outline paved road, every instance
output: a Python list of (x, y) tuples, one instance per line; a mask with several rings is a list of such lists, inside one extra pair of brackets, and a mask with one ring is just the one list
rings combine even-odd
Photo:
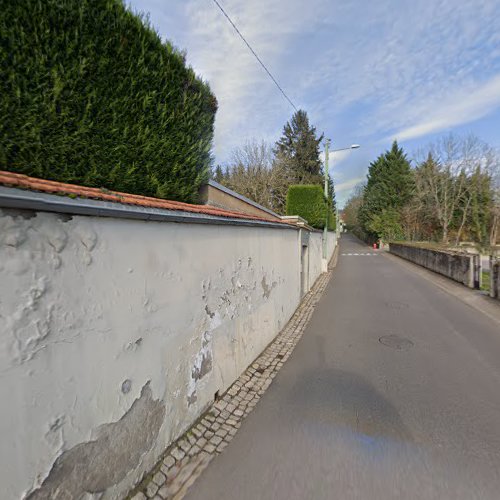
[[(500, 326), (434, 285), (395, 259), (380, 255), (341, 255), (333, 277), (297, 348), (223, 454), (217, 457), (189, 491), (186, 498), (193, 500), (228, 499), (419, 499), (500, 499)], [(348, 235), (342, 238), (340, 253), (372, 253), (369, 248)]]

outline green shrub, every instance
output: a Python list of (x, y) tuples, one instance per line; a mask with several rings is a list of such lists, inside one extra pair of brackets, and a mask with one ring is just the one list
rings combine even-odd
[(380, 214), (372, 214), (367, 226), (370, 231), (379, 238), (385, 241), (399, 241), (404, 240), (404, 236), (400, 221), (400, 216), (398, 211), (392, 207), (388, 209), (383, 209)]
[[(327, 211), (327, 203), (321, 186), (317, 185), (291, 185), (288, 190), (287, 197), (287, 202), (286, 209), (287, 215), (298, 215), (308, 221), (308, 224), (315, 228), (323, 229), (325, 225), (325, 218)], [(328, 206), (328, 229), (335, 229), (335, 216), (330, 206)]]
[(0, 22), (1, 95), (0, 100), (0, 168), (54, 180), (192, 202), (196, 200), (199, 185), (207, 178), (211, 160), (210, 153), (217, 102), (210, 89), (186, 64), (183, 55), (168, 42), (163, 42), (143, 18), (127, 10), (120, 0), (24, 0), (1, 3)]
[(333, 231), (337, 230), (336, 229), (336, 216), (335, 212), (331, 209), (329, 210), (328, 221), (328, 230)]

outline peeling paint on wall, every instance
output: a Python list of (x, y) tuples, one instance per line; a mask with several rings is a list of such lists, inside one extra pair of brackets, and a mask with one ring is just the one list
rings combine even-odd
[[(48, 498), (58, 487), (60, 492), (77, 491), (69, 498), (103, 493), (103, 500), (118, 500), (153, 465), (171, 441), (180, 435), (202, 412), (218, 392), (222, 393), (265, 347), (292, 315), (299, 301), (299, 262), (296, 251), (297, 233), (292, 230), (166, 223), (0, 209), (0, 399), (10, 402), (0, 415), (0, 426), (6, 429), (0, 449), (0, 482), (5, 498), (20, 498), (32, 491), (31, 498)], [(123, 442), (123, 460), (111, 454), (115, 437)], [(85, 478), (72, 466), (77, 462), (84, 464)], [(159, 420), (147, 423), (144, 407)], [(126, 437), (138, 431), (137, 443)], [(152, 381), (134, 403), (146, 381)], [(129, 446), (137, 447), (137, 454), (129, 452)], [(95, 464), (89, 460), (91, 455), (97, 455)]]
[[(7, 311), (0, 310), (0, 318), (4, 318), (3, 329), (8, 344), (3, 346), (1, 372), (30, 360), (49, 343), (53, 327), (53, 318), (58, 306), (57, 301), (47, 298), (54, 272), (58, 272), (63, 264), (61, 255), (70, 243), (70, 238), (65, 228), (68, 218), (46, 214), (27, 217), (23, 212), (0, 209), (0, 254), (4, 263), (1, 267), (3, 282), (7, 282), (9, 276), (16, 276), (18, 283), (27, 282), (28, 286), (17, 291), (15, 306)], [(90, 253), (97, 243), (97, 236), (91, 228), (83, 224), (75, 234), (81, 246), (81, 261), (88, 265), (91, 261)]]
[(96, 432), (96, 439), (91, 441), (79, 444), (61, 454), (54, 464), (49, 474), (40, 487), (27, 496), (27, 500), (52, 500), (58, 498), (79, 498), (86, 493), (99, 493), (122, 480), (128, 472), (134, 469), (139, 463), (141, 456), (152, 447), (162, 424), (165, 412), (165, 405), (160, 401), (154, 399), (148, 382), (142, 389), (140, 397), (136, 399), (129, 410), (119, 421), (101, 426)]
[(263, 291), (263, 298), (268, 299), (274, 287), (275, 288), (277, 284), (277, 283), (278, 282), (274, 281), (269, 286), (266, 282), (266, 277), (265, 274), (262, 278), (261, 284)]
[[(229, 364), (237, 364), (237, 357), (242, 355), (246, 358), (247, 352), (251, 353), (255, 345), (253, 341), (247, 341), (247, 336), (252, 338), (255, 334), (252, 321), (245, 320), (270, 299), (272, 290), (285, 281), (285, 277), (279, 276), (274, 268), (266, 272), (264, 267), (256, 268), (253, 264), (252, 256), (238, 258), (219, 268), (217, 272), (202, 280), (201, 285), (201, 298), (204, 303), (204, 310), (205, 316), (202, 322), (199, 340), (195, 341), (200, 346), (194, 356), (186, 398), (189, 407), (198, 401), (197, 393), (199, 384), (206, 385), (203, 379), (216, 367), (222, 380), (224, 377), (217, 361), (214, 357), (214, 336), (217, 341), (217, 329), (223, 325), (229, 324), (237, 318), (243, 322), (245, 335), (240, 339), (238, 348), (235, 333), (231, 330), (224, 358), (220, 363)], [(257, 282), (261, 282), (262, 290), (261, 294), (257, 289)], [(219, 387), (215, 386), (212, 392), (217, 392)], [(268, 272), (271, 277), (272, 281), (268, 283)], [(268, 323), (267, 319), (263, 318), (264, 324)], [(281, 326), (281, 318), (276, 324)], [(286, 314), (281, 307), (281, 314)]]

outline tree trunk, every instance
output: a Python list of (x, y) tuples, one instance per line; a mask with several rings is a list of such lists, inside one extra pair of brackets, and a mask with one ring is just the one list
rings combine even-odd
[(442, 243), (448, 244), (448, 228), (447, 226), (443, 226), (443, 228)]
[(458, 231), (456, 238), (456, 245), (457, 247), (460, 241), (461, 235), (461, 234), (463, 230), (467, 217), (469, 209), (471, 199), (469, 198), (465, 207), (463, 210), (461, 224)]
[(496, 244), (497, 237), (498, 233), (498, 229), (499, 223), (498, 214), (494, 213), (493, 218), (490, 234), (490, 246), (495, 246)]

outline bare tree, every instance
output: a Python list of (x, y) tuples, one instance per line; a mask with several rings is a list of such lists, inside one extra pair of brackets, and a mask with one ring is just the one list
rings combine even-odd
[(496, 151), (491, 153), (493, 158), (491, 165), (491, 174), (493, 195), (492, 197), (491, 220), (489, 235), (489, 240), (490, 246), (495, 246), (500, 238), (500, 151)]
[(284, 213), (286, 204), (286, 197), (288, 186), (293, 182), (289, 170), (284, 162), (280, 161), (274, 154), (272, 145), (263, 141), (259, 142), (253, 140), (233, 150), (222, 182), (228, 187), (266, 207), (280, 213)]
[(481, 174), (490, 175), (495, 163), (491, 148), (476, 137), (471, 135), (464, 138), (459, 138), (451, 134), (429, 146), (425, 160), (421, 162), (417, 169), (417, 187), (418, 195), (424, 201), (440, 228), (443, 243), (449, 243), (449, 232), (453, 224), (458, 222), (456, 229), (456, 242), (459, 241), (468, 218), (472, 199), (474, 195), (474, 185), (471, 181), (472, 176)]
[(362, 182), (357, 184), (354, 188), (352, 193), (350, 197), (345, 204), (342, 213), (342, 217), (344, 221), (348, 228), (352, 230), (359, 226), (358, 216), (359, 210), (363, 203), (363, 198), (364, 190), (366, 183)]

